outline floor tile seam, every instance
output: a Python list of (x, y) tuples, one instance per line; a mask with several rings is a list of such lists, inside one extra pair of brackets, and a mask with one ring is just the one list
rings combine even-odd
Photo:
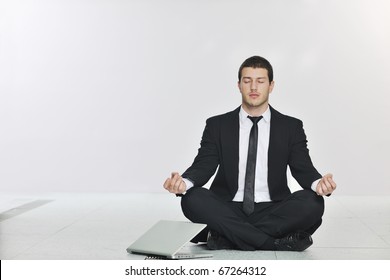
[(47, 240), (48, 236), (46, 236), (42, 238), (43, 239), (35, 242), (33, 242), (35, 243), (31, 245), (26, 248), (21, 249), (20, 252), (17, 253), (13, 256), (9, 258), (6, 258), (10, 260), (15, 259), (19, 256), (23, 254), (27, 251), (33, 248), (42, 242), (45, 242), (43, 241)]
[(389, 242), (385, 237), (389, 235), (377, 235), (384, 240), (387, 245), (388, 243), (389, 249), (390, 247), (390, 240), (389, 238)]
[[(344, 209), (346, 209), (353, 218), (358, 217), (356, 213), (352, 211), (349, 207), (342, 202), (342, 200), (336, 196), (336, 201), (337, 201), (341, 204)], [(325, 210), (326, 212), (326, 209)]]
[(77, 222), (75, 221), (70, 224), (66, 226), (65, 226), (58, 230), (48, 235), (45, 235), (44, 238), (43, 238), (27, 248), (28, 249), (24, 249), (23, 252), (19, 253), (12, 258), (18, 257), (18, 256), (31, 250), (45, 242), (49, 240), (59, 233), (60, 232), (67, 228)]
[(358, 220), (365, 226), (375, 235), (379, 238), (390, 248), (390, 246), (389, 242), (388, 242), (379, 234), (374, 231), (371, 227), (371, 226), (366, 223), (362, 218), (358, 217)]
[[(352, 211), (355, 207), (350, 208), (349, 206), (343, 203), (342, 199), (344, 198), (351, 199), (356, 198), (352, 195), (348, 196), (345, 196), (336, 198), (343, 206), (345, 208), (349, 211), (353, 213), (355, 216), (359, 217), (359, 214), (358, 214)], [(357, 202), (353, 200), (349, 200), (349, 205), (353, 205), (356, 204), (361, 208), (360, 202)], [(383, 196), (368, 196), (370, 197), (366, 197), (366, 201), (369, 201), (370, 198), (383, 198)], [(390, 202), (390, 195), (385, 195), (386, 204), (387, 206), (387, 200), (389, 200)], [(378, 207), (379, 206), (375, 205), (375, 209), (378, 209)], [(367, 216), (364, 218), (368, 218), (371, 216)], [(373, 205), (369, 203), (368, 205), (371, 206)], [(385, 213), (388, 211), (384, 210)], [(363, 218), (362, 216), (361, 218)]]
[[(86, 216), (92, 212), (96, 211), (98, 209), (94, 209), (86, 213), (80, 217), (74, 220), (70, 223), (63, 227), (50, 234), (46, 235), (42, 240), (38, 241), (23, 251), (28, 251), (36, 247), (42, 243), (45, 242), (59, 233), (80, 221), (81, 220)], [(22, 254), (22, 253), (23, 252), (19, 253), (12, 258), (13, 259), (17, 257)], [(99, 206), (98, 208), (100, 208)]]
[(76, 218), (71, 222), (54, 232), (47, 237), (49, 238), (61, 232), (75, 224), (82, 220), (87, 216), (96, 211), (101, 208), (99, 207), (94, 209), (93, 209), (83, 214), (77, 218)]

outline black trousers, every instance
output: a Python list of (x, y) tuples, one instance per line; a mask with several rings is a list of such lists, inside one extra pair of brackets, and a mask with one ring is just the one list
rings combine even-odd
[(254, 213), (248, 216), (242, 211), (242, 202), (227, 202), (222, 200), (211, 191), (204, 188), (196, 187), (191, 189), (182, 197), (181, 204), (184, 215), (192, 222), (207, 224), (207, 228), (196, 237), (192, 242), (199, 242), (206, 241), (207, 231), (211, 229), (221, 234), (242, 250), (261, 250), (263, 245), (268, 238), (280, 238), (289, 233), (297, 231), (303, 231), (313, 234), (321, 224), (324, 211), (324, 201), (323, 197), (310, 190), (301, 190), (293, 193), (283, 201), (277, 202), (266, 202), (256, 203)]

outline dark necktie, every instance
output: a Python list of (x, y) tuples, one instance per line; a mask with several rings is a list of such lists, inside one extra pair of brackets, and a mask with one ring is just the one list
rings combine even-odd
[(253, 117), (247, 116), (253, 123), (250, 133), (248, 151), (245, 180), (244, 194), (243, 205), (243, 211), (249, 216), (254, 210), (254, 195), (255, 179), (256, 159), (257, 155), (258, 135), (258, 127), (257, 123), (263, 116), (257, 117)]

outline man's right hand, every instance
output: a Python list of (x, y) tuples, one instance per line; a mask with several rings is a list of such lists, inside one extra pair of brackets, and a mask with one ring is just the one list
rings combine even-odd
[(182, 193), (186, 192), (186, 185), (182, 178), (178, 172), (172, 172), (171, 174), (171, 178), (167, 178), (163, 185), (165, 189), (169, 191), (170, 193), (179, 194), (184, 194)]

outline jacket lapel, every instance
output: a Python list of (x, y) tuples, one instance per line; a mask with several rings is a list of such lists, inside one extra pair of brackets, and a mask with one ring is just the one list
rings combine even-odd
[(270, 106), (271, 114), (270, 133), (269, 138), (268, 157), (268, 181), (269, 179), (273, 164), (273, 160), (275, 159), (276, 150), (275, 141), (277, 138), (277, 128), (276, 130), (278, 119), (277, 114), (276, 114), (274, 109)]
[(268, 156), (268, 184), (270, 188), (270, 192), (274, 182), (278, 181), (278, 177), (281, 175), (276, 171), (280, 165), (283, 161), (282, 155), (283, 153), (284, 147), (286, 147), (286, 143), (287, 139), (283, 127), (283, 122), (281, 118), (281, 114), (270, 106), (271, 112), (270, 137), (269, 141)]
[(237, 109), (227, 114), (226, 122), (225, 120), (221, 127), (221, 139), (226, 139), (226, 141), (222, 141), (222, 154), (227, 182), (229, 184), (229, 188), (234, 194), (238, 188), (238, 181), (239, 159), (239, 114), (240, 106)]

